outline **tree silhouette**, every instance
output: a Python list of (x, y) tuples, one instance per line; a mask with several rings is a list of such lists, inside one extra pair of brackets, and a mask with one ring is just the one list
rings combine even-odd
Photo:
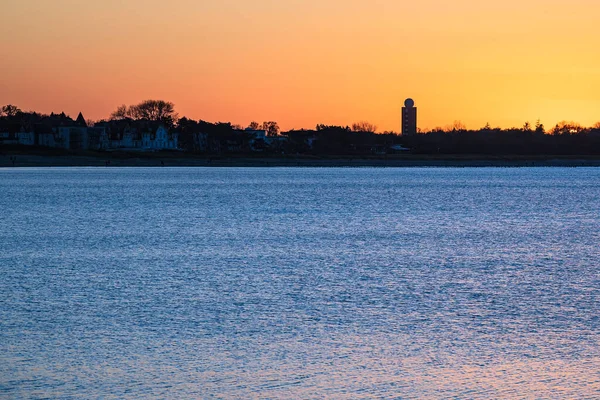
[(445, 130), (448, 132), (466, 131), (466, 125), (459, 120), (455, 120), (452, 125), (447, 126)]
[(178, 115), (175, 111), (173, 103), (162, 100), (146, 100), (138, 104), (127, 107), (126, 105), (119, 106), (116, 111), (111, 114), (111, 119), (116, 120), (123, 119), (128, 117), (137, 120), (145, 120), (157, 122), (161, 122), (169, 126), (174, 126), (178, 119)]
[(352, 131), (356, 132), (360, 132), (375, 133), (377, 130), (377, 126), (373, 124), (366, 121), (359, 121), (361, 122), (354, 123), (352, 126)]
[(536, 122), (535, 128), (535, 132), (539, 134), (545, 134), (545, 130), (544, 126), (539, 119)]
[(585, 129), (579, 124), (574, 122), (566, 121), (562, 121), (556, 124), (556, 126), (549, 132), (553, 135), (571, 135), (580, 133)]
[(120, 106), (110, 115), (110, 120), (121, 120), (127, 118), (129, 115), (129, 108), (124, 104)]
[(174, 111), (174, 103), (161, 100), (147, 100), (129, 108), (129, 113), (133, 119), (145, 119), (147, 120), (161, 122), (171, 126), (174, 125), (178, 118), (178, 114)]
[(22, 111), (17, 107), (13, 105), (9, 104), (4, 106), (1, 109), (0, 116), (4, 115), (5, 116), (9, 117), (13, 117)]
[[(600, 155), (600, 121), (591, 127), (584, 127), (577, 123), (565, 121), (558, 123), (547, 133), (539, 118), (534, 125), (526, 122), (520, 127), (503, 129), (486, 124), (482, 129), (470, 130), (459, 120), (444, 129), (438, 127), (407, 138), (391, 132), (377, 134), (375, 125), (365, 122), (358, 122), (349, 127), (320, 124), (313, 130), (299, 130), (280, 133), (278, 124), (274, 121), (266, 121), (262, 124), (253, 121), (248, 128), (257, 130), (264, 129), (269, 136), (281, 136), (288, 140), (267, 140), (258, 143), (253, 134), (229, 123), (212, 123), (184, 118), (179, 119), (172, 103), (160, 100), (148, 100), (132, 106), (121, 105), (111, 115), (111, 121), (98, 121), (96, 126), (107, 128), (107, 133), (115, 135), (127, 127), (139, 132), (154, 128), (152, 121), (166, 123), (175, 132), (179, 134), (179, 145), (183, 150), (193, 152), (205, 152), (210, 154), (241, 153), (259, 150), (265, 153), (280, 154), (282, 150), (287, 154), (299, 154), (361, 156), (393, 153), (397, 144), (409, 148), (413, 154), (529, 155)], [(40, 114), (35, 112), (24, 112), (13, 105), (0, 106), (0, 131), (13, 134), (19, 132), (33, 132), (37, 135), (46, 134), (60, 127), (73, 127), (81, 125), (81, 121), (75, 121), (63, 113)], [(88, 126), (93, 126), (93, 121), (87, 121)]]
[(268, 122), (264, 122), (262, 125), (262, 129), (266, 131), (267, 132), (267, 136), (277, 136), (279, 133), (280, 129), (276, 121), (270, 121)]

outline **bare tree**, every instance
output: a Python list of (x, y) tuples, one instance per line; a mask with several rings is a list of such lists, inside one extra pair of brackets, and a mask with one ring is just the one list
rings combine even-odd
[(249, 124), (248, 129), (253, 130), (259, 130), (260, 128), (260, 124), (258, 122), (254, 121), (253, 121)]
[(16, 106), (9, 104), (4, 106), (3, 106), (0, 111), (0, 116), (4, 115), (8, 117), (12, 117), (17, 115), (17, 114), (22, 111)]
[(556, 126), (549, 132), (553, 135), (569, 135), (581, 133), (585, 129), (581, 125), (575, 122), (567, 121), (562, 121), (556, 124)]
[(110, 119), (113, 120), (119, 120), (127, 118), (129, 115), (129, 108), (124, 104), (120, 106), (111, 114)]
[(369, 122), (365, 121), (359, 121), (361, 122), (354, 123), (352, 126), (352, 131), (357, 132), (362, 132), (375, 133), (377, 130), (377, 126)]
[(466, 131), (467, 130), (466, 125), (459, 120), (455, 120), (452, 125), (447, 126), (445, 130), (448, 132)]
[(267, 136), (276, 136), (279, 134), (280, 130), (279, 126), (278, 126), (277, 122), (273, 121), (267, 121), (269, 122), (264, 122), (262, 125), (262, 129), (266, 131), (267, 132)]
[(145, 120), (161, 122), (172, 127), (178, 120), (178, 115), (175, 111), (173, 103), (161, 100), (146, 100), (138, 104), (130, 106), (122, 105), (117, 108), (111, 115), (110, 120), (119, 120), (127, 118), (131, 118), (137, 120)]
[(128, 115), (134, 119), (138, 120), (143, 119), (153, 121), (162, 122), (168, 125), (174, 125), (178, 119), (178, 115), (175, 111), (173, 103), (161, 100), (146, 100), (136, 105), (130, 106), (128, 110)]

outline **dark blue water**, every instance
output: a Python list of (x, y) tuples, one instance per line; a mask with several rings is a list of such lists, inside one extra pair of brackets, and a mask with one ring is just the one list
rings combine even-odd
[(8, 398), (443, 398), (600, 398), (600, 169), (468, 169), (359, 169), (49, 168), (45, 169), (0, 169), (0, 396)]

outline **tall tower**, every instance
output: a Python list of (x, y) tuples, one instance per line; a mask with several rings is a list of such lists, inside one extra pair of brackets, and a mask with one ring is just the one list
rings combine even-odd
[(413, 135), (417, 133), (417, 109), (414, 102), (411, 98), (407, 98), (404, 103), (404, 107), (402, 109), (402, 135)]

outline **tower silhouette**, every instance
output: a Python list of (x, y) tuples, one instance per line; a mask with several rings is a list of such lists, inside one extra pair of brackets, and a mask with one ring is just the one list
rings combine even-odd
[(402, 135), (413, 135), (417, 133), (417, 109), (415, 106), (415, 102), (411, 98), (405, 99), (404, 106), (402, 109)]

